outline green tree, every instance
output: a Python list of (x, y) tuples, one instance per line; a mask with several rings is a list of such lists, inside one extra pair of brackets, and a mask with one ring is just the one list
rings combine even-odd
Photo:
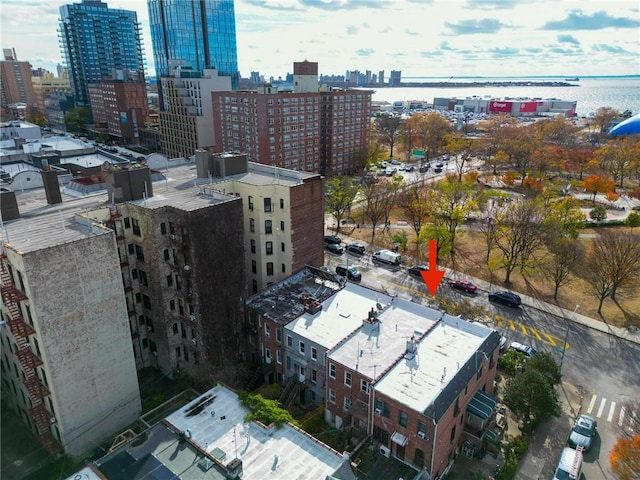
[(577, 239), (580, 231), (584, 228), (586, 219), (585, 215), (579, 208), (578, 202), (572, 197), (568, 196), (560, 200), (549, 203), (549, 221), (557, 224), (557, 232), (559, 236), (573, 239)]
[(590, 218), (595, 221), (598, 222), (604, 221), (607, 217), (607, 212), (605, 207), (601, 205), (596, 205), (589, 213)]
[(553, 387), (543, 373), (534, 368), (525, 368), (521, 372), (507, 382), (504, 393), (504, 403), (515, 413), (523, 418), (525, 425), (530, 428), (553, 417), (559, 416), (560, 412), (560, 408), (557, 395)]
[(279, 428), (285, 423), (290, 423), (295, 424), (297, 423), (293, 417), (288, 411), (281, 407), (278, 401), (266, 399), (261, 395), (240, 391), (238, 394), (239, 398), (243, 405), (251, 411), (245, 417), (245, 421), (251, 421), (256, 420), (267, 426), (273, 424)]
[(68, 131), (77, 134), (81, 134), (84, 132), (84, 128), (90, 123), (91, 119), (91, 113), (89, 109), (82, 107), (73, 107), (65, 113), (64, 118), (65, 124)]
[(630, 212), (625, 222), (625, 224), (631, 228), (634, 228), (640, 226), (640, 214), (637, 212)]
[(546, 352), (540, 352), (532, 358), (527, 361), (524, 366), (525, 369), (533, 369), (541, 373), (550, 385), (554, 386), (560, 383), (561, 377), (561, 372), (559, 366), (551, 354)]
[(343, 219), (350, 212), (351, 206), (359, 190), (359, 186), (353, 182), (351, 178), (347, 177), (334, 177), (328, 180), (326, 187), (325, 204), (326, 211), (330, 213), (335, 218), (337, 225), (337, 231), (338, 233)]

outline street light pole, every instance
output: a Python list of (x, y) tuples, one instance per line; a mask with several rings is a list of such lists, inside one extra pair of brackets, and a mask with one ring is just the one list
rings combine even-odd
[[(566, 319), (567, 325), (567, 326), (563, 343), (562, 353), (560, 362), (559, 367), (559, 371), (561, 371), (565, 354), (566, 350), (567, 342), (569, 332), (570, 322), (569, 324), (569, 319)], [(577, 304), (574, 309), (571, 316), (575, 315), (576, 311), (581, 306)]]

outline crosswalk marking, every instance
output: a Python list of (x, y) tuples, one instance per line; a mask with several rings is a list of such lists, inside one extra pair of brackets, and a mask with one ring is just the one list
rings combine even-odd
[(538, 341), (542, 341), (542, 338), (538, 332), (535, 328), (529, 327), (529, 329), (534, 335)]
[(615, 410), (616, 404), (617, 403), (612, 401), (607, 419), (607, 422), (611, 422)]
[(593, 394), (592, 398), (587, 411), (588, 414), (591, 414), (593, 410), (597, 396), (596, 394)]
[(604, 407), (606, 403), (606, 398), (603, 398), (601, 401), (598, 411), (596, 415), (599, 419), (600, 418), (604, 409)]
[(549, 343), (550, 343), (552, 347), (555, 347), (556, 345), (556, 343), (552, 336), (546, 333), (543, 334), (547, 337)]
[(623, 425), (623, 422), (625, 414), (625, 407), (623, 406), (622, 405), (619, 418), (618, 425), (621, 426)]

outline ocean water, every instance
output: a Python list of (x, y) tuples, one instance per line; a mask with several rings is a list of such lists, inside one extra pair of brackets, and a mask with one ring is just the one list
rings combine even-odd
[[(464, 98), (473, 96), (499, 98), (553, 98), (570, 101), (577, 101), (577, 115), (581, 117), (590, 116), (600, 107), (610, 107), (622, 112), (629, 109), (634, 115), (640, 113), (640, 76), (634, 77), (590, 77), (568, 82), (576, 86), (548, 87), (533, 86), (447, 87), (389, 87), (373, 89), (372, 101), (389, 101), (421, 100), (432, 104), (435, 97)], [(468, 83), (485, 81), (489, 82), (500, 81), (564, 81), (564, 78), (553, 77), (503, 78), (451, 78), (452, 82)], [(403, 78), (403, 82), (447, 82), (446, 78), (410, 77)]]

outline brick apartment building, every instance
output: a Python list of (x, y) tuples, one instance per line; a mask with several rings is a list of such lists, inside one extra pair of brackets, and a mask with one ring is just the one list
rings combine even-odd
[[(255, 332), (256, 355), (262, 358), (264, 379), (284, 384), (281, 400), (286, 406), (294, 402), (325, 404), (325, 419), (339, 429), (362, 432), (375, 440), (382, 455), (395, 457), (436, 478), (443, 473), (467, 435), (477, 435), (496, 405), (492, 396), (500, 334), (490, 329), (435, 310), (339, 279), (329, 272), (310, 267), (284, 282), (274, 285), (246, 301), (248, 328)], [(477, 408), (478, 404), (490, 409)]]
[(371, 90), (344, 90), (318, 86), (317, 62), (294, 62), (294, 92), (278, 92), (277, 87), (266, 84), (252, 91), (216, 92), (212, 93), (216, 151), (236, 150), (246, 152), (254, 162), (297, 170), (319, 173), (324, 175), (352, 173), (360, 170), (359, 155), (369, 147), (370, 135)]
[[(247, 293), (254, 294), (271, 284), (279, 282), (308, 265), (322, 266), (324, 262), (323, 238), (324, 224), (324, 203), (322, 179), (320, 175), (301, 172), (249, 162), (247, 154), (233, 153), (214, 154), (203, 150), (196, 152), (196, 161), (201, 177), (211, 177), (212, 187), (221, 192), (233, 192), (243, 199), (245, 263), (247, 275)], [(221, 172), (220, 165), (226, 170)]]
[(103, 135), (121, 145), (133, 145), (140, 144), (140, 136), (139, 129), (143, 127), (149, 113), (145, 81), (143, 72), (131, 72), (123, 70), (116, 70), (111, 77), (105, 79), (101, 82), (88, 85), (88, 90), (94, 122), (88, 129), (99, 135)]

